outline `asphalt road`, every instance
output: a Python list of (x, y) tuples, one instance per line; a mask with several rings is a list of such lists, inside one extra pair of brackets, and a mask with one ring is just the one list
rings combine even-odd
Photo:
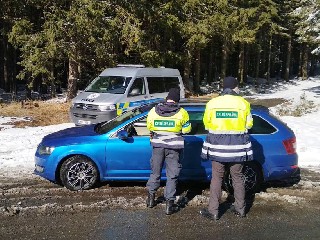
[(165, 204), (159, 203), (153, 210), (145, 207), (145, 191), (144, 184), (136, 183), (132, 184), (122, 183), (104, 185), (92, 190), (80, 192), (72, 192), (57, 185), (36, 177), (28, 179), (0, 179), (0, 239), (67, 239), (71, 240), (94, 239), (232, 239), (320, 239), (320, 174), (303, 170), (301, 183), (293, 186), (267, 186), (265, 190), (255, 195), (252, 201), (248, 201), (249, 210), (247, 218), (242, 219), (233, 215), (228, 208), (231, 204), (223, 203), (222, 208), (223, 215), (219, 221), (214, 222), (200, 216), (199, 210), (207, 206), (209, 193), (208, 185), (198, 184), (185, 185), (181, 186), (181, 194), (188, 203), (176, 213), (167, 217), (164, 212)]

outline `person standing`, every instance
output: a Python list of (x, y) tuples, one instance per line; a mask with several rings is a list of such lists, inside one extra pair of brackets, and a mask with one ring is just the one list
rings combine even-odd
[(147, 117), (147, 127), (151, 133), (152, 156), (150, 161), (151, 167), (151, 173), (146, 186), (148, 190), (147, 207), (151, 208), (156, 205), (155, 198), (155, 194), (160, 185), (161, 171), (165, 161), (166, 165), (166, 175), (167, 179), (164, 194), (166, 201), (166, 208), (165, 213), (169, 215), (175, 212), (176, 208), (174, 203), (178, 178), (181, 168), (180, 159), (180, 155), (184, 146), (184, 140), (181, 134), (189, 133), (191, 130), (191, 125), (189, 121), (189, 115), (187, 111), (179, 106), (178, 103), (180, 100), (180, 89), (176, 88), (171, 88), (166, 98), (166, 102), (160, 103), (150, 110)]
[(222, 183), (226, 166), (230, 167), (230, 175), (231, 173), (235, 202), (231, 209), (233, 213), (240, 217), (246, 217), (245, 206), (245, 189), (242, 171), (244, 161), (253, 160), (252, 154), (252, 147), (247, 130), (253, 126), (253, 121), (251, 113), (250, 103), (239, 95), (238, 81), (233, 77), (226, 77), (223, 82), (223, 92), (217, 97), (210, 100), (206, 105), (203, 121), (208, 133), (202, 149), (201, 157), (212, 161), (212, 177), (210, 185), (210, 196), (208, 209), (201, 209), (200, 214), (205, 217), (214, 220), (219, 220), (219, 205), (222, 193)]

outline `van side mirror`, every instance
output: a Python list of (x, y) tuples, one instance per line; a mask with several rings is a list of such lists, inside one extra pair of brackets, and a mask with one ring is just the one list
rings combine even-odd
[(121, 130), (117, 133), (117, 137), (122, 140), (124, 140), (128, 139), (128, 132), (125, 130)]

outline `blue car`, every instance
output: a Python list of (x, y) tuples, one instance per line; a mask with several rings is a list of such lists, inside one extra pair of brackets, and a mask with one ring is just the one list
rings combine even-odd
[[(146, 126), (147, 113), (156, 103), (142, 106), (126, 112), (110, 121), (91, 125), (66, 129), (48, 135), (43, 138), (35, 153), (35, 174), (49, 180), (63, 185), (67, 188), (74, 191), (93, 188), (101, 181), (147, 181), (150, 173), (150, 161), (152, 150), (150, 143), (150, 134)], [(284, 123), (270, 114), (267, 108), (260, 106), (252, 106), (252, 113), (254, 121), (253, 128), (249, 130), (253, 146), (254, 161), (246, 162), (243, 172), (245, 177), (244, 179), (247, 192), (257, 192), (263, 183), (273, 181), (285, 181), (298, 182), (300, 178), (300, 171), (298, 165), (298, 156), (296, 152), (296, 139), (292, 130)], [(211, 181), (211, 162), (203, 160), (200, 156), (202, 145), (207, 133), (202, 122), (206, 102), (194, 102), (187, 99), (179, 104), (188, 111), (192, 128), (191, 133), (184, 135), (185, 147), (181, 161), (182, 167), (179, 179), (189, 181)], [(227, 191), (232, 192), (232, 183), (228, 170), (225, 176), (224, 186)], [(162, 172), (163, 181), (165, 178), (165, 168)]]

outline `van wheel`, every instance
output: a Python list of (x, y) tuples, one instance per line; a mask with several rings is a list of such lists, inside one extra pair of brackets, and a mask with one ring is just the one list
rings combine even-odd
[(60, 178), (63, 185), (70, 190), (74, 191), (92, 189), (97, 183), (99, 178), (99, 174), (96, 165), (86, 157), (79, 155), (71, 157), (64, 162), (61, 167), (60, 172)]
[[(261, 187), (262, 181), (262, 173), (260, 168), (257, 163), (253, 162), (255, 161), (249, 161), (251, 162), (246, 162), (243, 167), (242, 174), (243, 172), (245, 187), (246, 195), (251, 195), (259, 191)], [(230, 173), (230, 169), (226, 169), (224, 178), (223, 182), (223, 186), (226, 191), (230, 194), (234, 194), (233, 193), (232, 179)]]

